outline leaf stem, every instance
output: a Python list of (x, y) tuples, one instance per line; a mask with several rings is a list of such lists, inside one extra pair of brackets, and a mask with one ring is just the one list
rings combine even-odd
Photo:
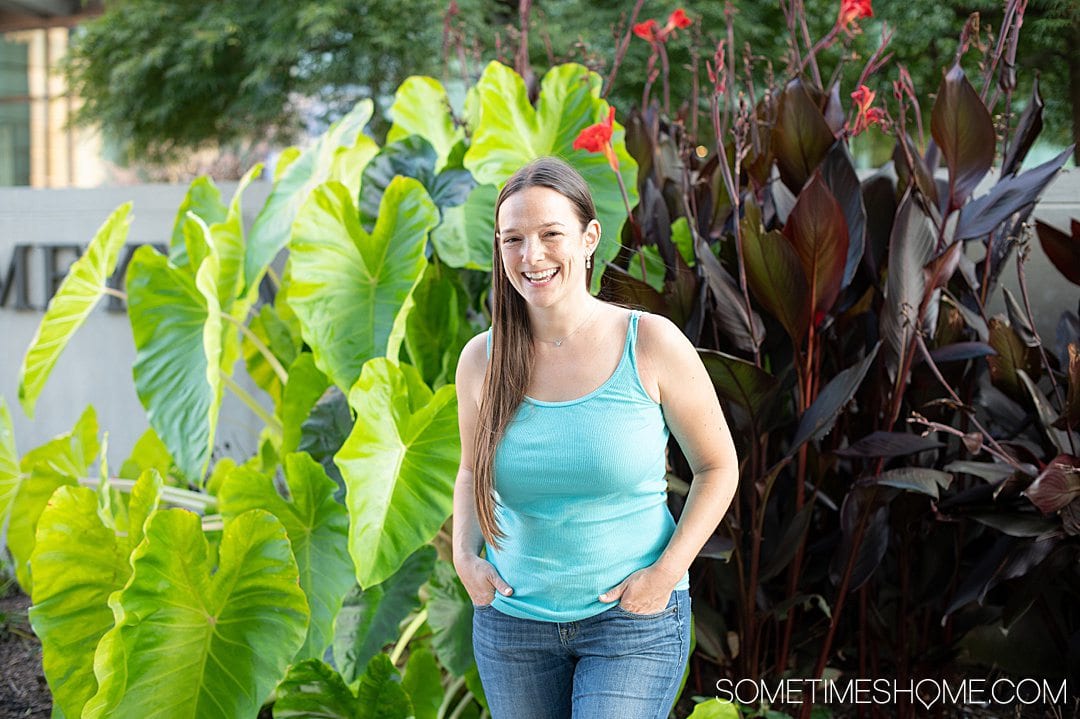
[(241, 333), (251, 342), (271, 367), (283, 385), (287, 383), (288, 379), (288, 373), (273, 353), (251, 329), (246, 324), (227, 312), (221, 312), (221, 316), (240, 329)]
[(396, 665), (409, 642), (418, 630), (428, 618), (428, 611), (426, 607), (417, 614), (406, 628), (397, 642), (390, 656), (392, 664)]
[(245, 390), (241, 387), (228, 375), (222, 371), (219, 375), (224, 385), (232, 391), (236, 397), (242, 401), (251, 411), (264, 421), (269, 428), (279, 436), (283, 435), (283, 426), (280, 420), (270, 414)]

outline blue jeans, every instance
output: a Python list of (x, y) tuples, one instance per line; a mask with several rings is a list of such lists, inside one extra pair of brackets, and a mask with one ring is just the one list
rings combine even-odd
[(474, 605), (473, 628), (474, 653), (492, 719), (609, 719), (616, 716), (637, 719), (667, 719), (675, 700), (689, 657), (690, 633), (690, 598), (688, 589), (674, 590), (665, 609), (654, 614), (633, 614), (617, 604), (585, 620), (566, 622), (537, 621), (510, 616), (489, 605)]

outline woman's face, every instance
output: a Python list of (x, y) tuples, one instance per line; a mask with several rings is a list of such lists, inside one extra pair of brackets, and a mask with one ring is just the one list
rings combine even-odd
[(582, 232), (580, 221), (570, 200), (558, 192), (546, 187), (528, 187), (511, 195), (504, 200), (498, 211), (499, 242), (504, 271), (515, 289), (530, 304), (542, 307), (552, 306), (562, 299), (584, 290), (587, 294), (585, 257), (593, 255), (600, 236), (599, 224), (594, 218)]

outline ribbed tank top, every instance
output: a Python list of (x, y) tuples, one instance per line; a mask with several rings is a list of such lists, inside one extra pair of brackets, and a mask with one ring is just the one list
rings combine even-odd
[[(617, 605), (597, 598), (636, 571), (654, 563), (664, 551), (676, 526), (666, 502), (665, 453), (669, 432), (660, 405), (649, 396), (640, 381), (635, 354), (639, 310), (631, 310), (622, 357), (613, 374), (602, 385), (580, 398), (564, 401), (543, 401), (526, 396), (506, 429), (493, 457), (497, 520), (506, 534), (501, 552), (485, 542), (488, 559), (514, 591), (509, 597), (496, 593), (492, 606), (507, 615), (536, 620), (566, 622), (587, 618)], [(688, 571), (674, 588), (689, 589)], [(486, 339), (490, 358), (491, 330)]]

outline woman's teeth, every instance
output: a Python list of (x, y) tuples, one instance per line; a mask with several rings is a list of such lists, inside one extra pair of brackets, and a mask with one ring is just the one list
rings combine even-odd
[(521, 273), (533, 284), (544, 284), (552, 278), (558, 272), (558, 268), (553, 268), (542, 272), (528, 273)]

